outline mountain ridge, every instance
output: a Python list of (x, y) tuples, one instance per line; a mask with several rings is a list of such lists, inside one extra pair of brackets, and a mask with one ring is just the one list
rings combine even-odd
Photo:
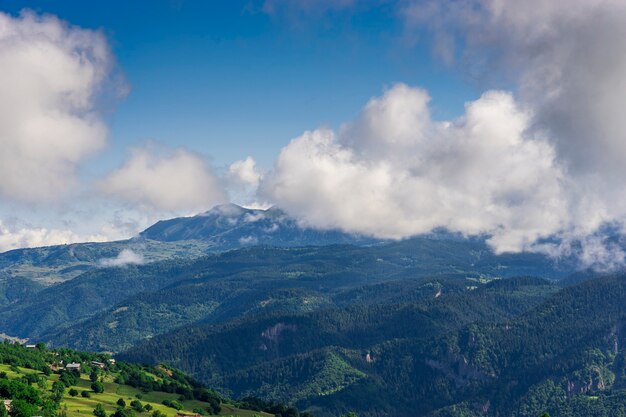
[(338, 244), (344, 243), (360, 245), (380, 243), (385, 240), (378, 239), (355, 233), (347, 233), (337, 229), (328, 230), (316, 229), (304, 226), (277, 207), (271, 207), (267, 209), (255, 209), (245, 208), (232, 203), (216, 206), (205, 212), (189, 217), (182, 217), (159, 221), (138, 234), (138, 237), (167, 242), (186, 240), (197, 240), (209, 243), (210, 247), (218, 247), (222, 250), (254, 245), (285, 246), (298, 246)]
[[(131, 251), (141, 263), (153, 262), (176, 258), (193, 259), (209, 254), (258, 245), (282, 247), (311, 246), (323, 246), (331, 244), (350, 244), (362, 246), (382, 243), (382, 240), (335, 230), (324, 231), (299, 226), (298, 222), (279, 209), (274, 207), (264, 210), (250, 209), (232, 204), (216, 206), (206, 212), (188, 217), (180, 217), (159, 221), (129, 239), (109, 242), (88, 242), (15, 249), (0, 253), (0, 291), (3, 282), (15, 278), (24, 278), (45, 286), (58, 283), (72, 279), (87, 271), (104, 266), (109, 262), (124, 266), (124, 259), (116, 260), (124, 251)], [(2, 303), (2, 294), (0, 294), (0, 306)]]

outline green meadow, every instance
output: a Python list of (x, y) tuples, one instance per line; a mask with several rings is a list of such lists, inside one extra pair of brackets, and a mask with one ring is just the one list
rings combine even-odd
[[(104, 387), (104, 393), (96, 393), (92, 390), (89, 375), (81, 374), (77, 383), (71, 386), (65, 391), (61, 405), (61, 409), (69, 417), (94, 417), (93, 411), (98, 404), (102, 404), (108, 416), (115, 413), (118, 408), (118, 400), (123, 399), (128, 406), (133, 400), (138, 400), (145, 406), (149, 404), (152, 410), (139, 412), (132, 410), (137, 417), (151, 417), (155, 409), (161, 412), (167, 417), (174, 417), (178, 414), (196, 414), (191, 410), (198, 409), (206, 409), (210, 404), (197, 400), (179, 400), (179, 394), (154, 391), (146, 392), (130, 386), (114, 382), (114, 374), (107, 373), (101, 377)], [(45, 380), (47, 390), (51, 389), (54, 382), (59, 380), (59, 375), (54, 373), (46, 376), (43, 372), (27, 368), (11, 366), (6, 364), (0, 364), (0, 372), (5, 372), (8, 379), (22, 379), (25, 375), (34, 374)], [(219, 416), (248, 417), (270, 417), (274, 415), (264, 412), (241, 409), (232, 404), (222, 402)], [(178, 401), (183, 405), (183, 409), (178, 411), (161, 403), (165, 400)], [(78, 395), (74, 396), (69, 395), (72, 389), (78, 390)], [(84, 397), (80, 394), (84, 391), (89, 392), (90, 397)], [(155, 375), (150, 375), (156, 379), (159, 378)]]

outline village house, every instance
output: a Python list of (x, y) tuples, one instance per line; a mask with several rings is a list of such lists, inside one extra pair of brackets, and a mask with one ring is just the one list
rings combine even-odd
[(67, 363), (66, 368), (65, 366), (66, 370), (75, 370), (80, 371), (81, 367), (81, 365), (82, 364), (73, 362), (68, 364)]
[(28, 349), (36, 349), (36, 345), (34, 344), (28, 344), (24, 346)]
[(91, 361), (91, 365), (95, 367), (97, 367), (103, 369), (105, 368), (105, 364), (101, 362), (93, 361)]

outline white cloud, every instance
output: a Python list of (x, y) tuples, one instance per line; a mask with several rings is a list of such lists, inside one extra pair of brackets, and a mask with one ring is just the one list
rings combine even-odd
[(239, 240), (240, 245), (247, 246), (254, 245), (258, 243), (258, 239), (254, 236), (244, 236), (246, 237), (241, 237)]
[(186, 213), (191, 213), (201, 211), (216, 204), (225, 202), (227, 198), (218, 178), (212, 171), (206, 162), (198, 155), (181, 148), (170, 151), (164, 150), (158, 151), (153, 146), (134, 149), (130, 158), (118, 169), (111, 173), (99, 183), (100, 188), (104, 193), (134, 205), (150, 210)]
[(466, 114), (460, 119), (448, 122), (431, 121), (428, 109), (429, 96), (422, 90), (398, 84), (381, 97), (370, 100), (356, 122), (343, 127), (339, 134), (326, 129), (306, 132), (283, 149), (272, 172), (262, 184), (262, 189), (282, 208), (308, 225), (325, 228), (336, 228), (388, 238), (401, 238), (443, 227), (466, 234), (489, 234), (491, 243), (497, 251), (516, 251), (526, 249), (539, 238), (555, 234), (565, 227), (568, 216), (568, 200), (563, 191), (563, 173), (555, 160), (554, 149), (542, 139), (527, 134), (531, 114), (520, 108), (509, 93), (497, 91), (487, 92), (479, 99), (466, 105)]
[(135, 252), (129, 249), (123, 249), (118, 255), (117, 257), (113, 258), (102, 259), (98, 262), (104, 267), (119, 267), (129, 265), (140, 265), (145, 263), (144, 257), (142, 255)]
[(261, 182), (261, 191), (306, 224), (326, 228), (336, 227), (383, 237), (399, 238), (443, 227), (466, 234), (485, 234), (496, 251), (536, 250), (557, 256), (576, 255), (583, 266), (610, 269), (625, 263), (624, 244), (614, 241), (615, 229), (624, 230), (626, 223), (626, 187), (622, 179), (626, 173), (626, 122), (622, 111), (626, 97), (626, 42), (626, 2), (615, 0), (576, 0), (568, 2), (481, 0), (441, 1), (407, 1), (400, 4), (408, 28), (422, 35), (426, 27), (432, 34), (433, 50), (443, 61), (468, 73), (472, 79), (509, 88), (513, 82), (516, 92), (488, 91), (479, 99), (466, 105), (466, 114), (455, 121), (433, 122), (428, 111), (428, 93), (400, 84), (367, 104), (358, 119), (336, 132), (322, 129), (303, 134), (283, 149), (272, 172)]
[(106, 139), (106, 129), (95, 108), (94, 99), (111, 69), (112, 59), (106, 40), (100, 32), (73, 27), (52, 16), (40, 16), (30, 12), (23, 12), (18, 18), (0, 12), (0, 147), (0, 197), (14, 201), (36, 202), (55, 199), (73, 187), (77, 167), (87, 157), (103, 147)]
[[(593, 236), (607, 224), (626, 225), (626, 187), (622, 180), (626, 172), (626, 118), (622, 117), (626, 97), (626, 42), (626, 3), (619, 0), (574, 0), (565, 2), (534, 0), (520, 2), (497, 0), (475, 0), (445, 1), (411, 1), (406, 3), (403, 11), (408, 28), (421, 32), (425, 27), (433, 33), (436, 53), (469, 74), (473, 78), (498, 85), (515, 83), (519, 100), (535, 114), (530, 121), (529, 130), (542, 133), (555, 150), (556, 157), (568, 177), (569, 229), (560, 236), (564, 243), (558, 248), (566, 251), (573, 245), (583, 245), (579, 254), (584, 263), (611, 258), (623, 263), (623, 256), (606, 242)], [(447, 42), (437, 43), (442, 36)]]
[(266, 213), (262, 211), (261, 212), (253, 213), (249, 213), (245, 215), (243, 219), (245, 223), (253, 223), (262, 220), (266, 218)]
[(575, 174), (585, 176), (600, 174), (613, 187), (615, 175), (626, 175), (626, 164), (622, 163), (626, 152), (626, 120), (623, 116), (623, 106), (626, 95), (626, 44), (622, 41), (626, 36), (626, 2), (619, 0), (521, 1), (486, 0), (440, 1), (413, 1), (404, 11), (408, 24), (420, 30), (424, 27), (430, 28), (437, 36), (454, 33), (458, 35), (454, 41), (448, 43), (448, 55), (456, 57), (460, 67), (471, 71), (472, 75), (495, 82), (514, 81), (518, 86), (520, 98), (535, 109), (534, 125), (548, 130), (561, 160)]
[(256, 167), (256, 161), (251, 157), (249, 156), (245, 159), (236, 161), (229, 166), (228, 172), (228, 176), (231, 180), (244, 186), (256, 188), (260, 182), (261, 174)]
[(70, 230), (23, 227), (10, 227), (4, 224), (0, 220), (0, 253), (10, 250), (19, 248), (48, 246), (87, 241), (105, 241), (108, 237), (101, 235), (81, 236)]
[(272, 206), (268, 201), (259, 201), (257, 193), (258, 187), (264, 174), (257, 168), (256, 161), (250, 155), (247, 158), (233, 162), (228, 168), (228, 171), (224, 174), (224, 179), (228, 189), (230, 200), (235, 203), (247, 208), (266, 209)]

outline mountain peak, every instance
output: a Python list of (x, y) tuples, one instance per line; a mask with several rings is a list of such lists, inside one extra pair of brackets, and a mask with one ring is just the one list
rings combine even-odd
[(242, 207), (236, 204), (232, 203), (225, 203), (227, 204), (222, 204), (214, 206), (209, 210), (203, 213), (196, 215), (195, 217), (211, 215), (226, 215), (228, 216), (239, 215), (247, 211), (248, 209)]
[(296, 220), (292, 218), (275, 206), (264, 210), (246, 208), (230, 203), (216, 206), (208, 211), (192, 217), (184, 217), (161, 221), (143, 231), (140, 236), (148, 239), (167, 242), (187, 240), (200, 240), (211, 244), (212, 250), (227, 250), (251, 245), (290, 246), (325, 245), (342, 243), (347, 244), (368, 244), (375, 243), (375, 239), (344, 233), (338, 230), (318, 230), (301, 227)]

